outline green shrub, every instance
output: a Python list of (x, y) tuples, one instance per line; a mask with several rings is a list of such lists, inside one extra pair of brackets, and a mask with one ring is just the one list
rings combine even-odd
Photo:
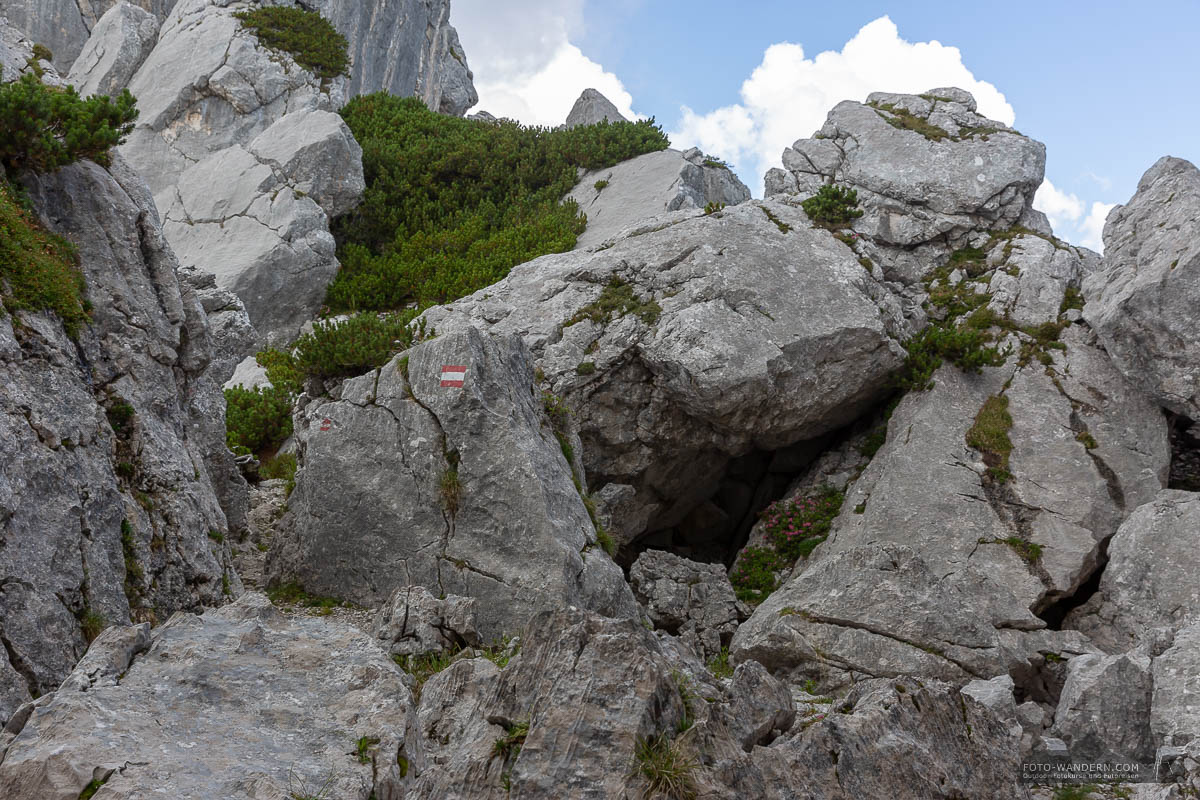
[(32, 52), (33, 58), (41, 61), (52, 62), (54, 57), (52, 52), (46, 45), (39, 43), (33, 44)]
[(86, 288), (83, 277), (77, 266), (77, 252), (70, 242), (45, 230), (32, 214), (19, 203), (11, 186), (0, 178), (0, 298), (8, 313), (50, 311), (58, 316), (68, 334), (75, 337), (86, 322), (91, 305), (84, 297)]
[(226, 406), (227, 445), (235, 454), (260, 454), (276, 450), (293, 432), (292, 415), (293, 396), (289, 393), (277, 387), (247, 389), (238, 386), (225, 390)]
[(673, 800), (694, 800), (698, 790), (692, 774), (697, 767), (696, 761), (680, 752), (675, 742), (663, 734), (647, 738), (638, 737), (635, 746), (635, 764), (630, 777), (640, 777), (645, 783), (644, 797), (664, 796)]
[(342, 268), (328, 290), (327, 301), (332, 309), (395, 309), (413, 301), (423, 304), (448, 302), (502, 279), (513, 266), (544, 254), (570, 250), (587, 222), (574, 203), (559, 203), (577, 182), (577, 168), (596, 169), (667, 147), (667, 139), (653, 121), (609, 123), (558, 130), (524, 127), (512, 122), (489, 124), (433, 113), (418, 98), (399, 98), (381, 93), (354, 98), (341, 112), (362, 148), (367, 187), (361, 206), (334, 223)]
[(964, 371), (977, 373), (981, 371), (983, 366), (1001, 366), (1007, 355), (991, 344), (989, 335), (972, 327), (959, 329), (950, 324), (945, 326), (930, 326), (908, 341), (905, 346), (908, 353), (905, 367), (896, 381), (903, 390), (925, 391), (933, 387), (932, 375), (945, 360), (949, 360)]
[(295, 365), (301, 374), (312, 377), (329, 378), (355, 376), (384, 365), (392, 356), (407, 349), (422, 336), (422, 328), (415, 330), (409, 325), (419, 312), (415, 308), (381, 316), (371, 313), (360, 314), (343, 321), (320, 321), (315, 324), (312, 332), (301, 337), (295, 344)]
[(771, 505), (760, 515), (768, 543), (763, 547), (748, 547), (742, 552), (736, 568), (729, 577), (738, 598), (750, 604), (760, 604), (776, 587), (775, 573), (791, 568), (800, 558), (807, 558), (815, 547), (826, 539), (833, 522), (839, 512), (844, 501), (844, 494), (829, 486), (817, 493), (798, 500), (781, 500)]
[(107, 167), (109, 150), (123, 141), (131, 130), (138, 114), (133, 96), (126, 90), (114, 101), (104, 95), (82, 99), (74, 89), (45, 86), (35, 75), (25, 74), (18, 80), (0, 86), (0, 129), (5, 131), (0, 140), (0, 164), (12, 175), (27, 169), (37, 172), (51, 172), (81, 159), (91, 159)]
[(704, 207), (704, 215), (711, 215), (722, 210), (726, 207), (726, 203), (711, 201)]
[(814, 223), (829, 226), (842, 226), (863, 215), (863, 211), (857, 208), (858, 202), (856, 190), (834, 185), (822, 185), (816, 194), (801, 203), (802, 208)]
[(1068, 287), (1065, 291), (1063, 299), (1060, 305), (1059, 313), (1062, 314), (1069, 310), (1074, 309), (1082, 310), (1085, 304), (1085, 300), (1079, 289), (1072, 287)]
[(345, 73), (349, 65), (347, 40), (326, 20), (318, 13), (294, 7), (281, 7), (275, 6), (239, 12), (234, 15), (247, 28), (253, 31), (263, 46), (289, 53), (298, 64), (322, 79), (329, 79)]
[(597, 192), (601, 192), (601, 191), (609, 186), (609, 181), (605, 180), (602, 180), (595, 182), (594, 187)]

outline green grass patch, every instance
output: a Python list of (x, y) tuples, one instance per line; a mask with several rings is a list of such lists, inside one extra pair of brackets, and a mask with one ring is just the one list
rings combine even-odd
[(645, 786), (644, 797), (662, 796), (674, 800), (695, 800), (698, 790), (693, 774), (698, 765), (694, 760), (682, 753), (677, 744), (664, 733), (647, 738), (637, 737), (634, 756), (635, 763), (630, 776), (642, 779)]
[(445, 303), (503, 279), (512, 267), (545, 254), (570, 250), (587, 223), (574, 202), (559, 202), (577, 183), (577, 168), (598, 169), (668, 146), (668, 140), (654, 121), (606, 123), (559, 130), (522, 126), (514, 122), (486, 123), (432, 113), (418, 98), (399, 98), (381, 93), (354, 98), (341, 112), (364, 152), (363, 165), (367, 186), (362, 205), (334, 223), (342, 269), (328, 290), (327, 302), (332, 309), (396, 309), (408, 303)]
[(289, 582), (268, 588), (266, 594), (274, 605), (289, 605), (328, 611), (338, 607), (349, 607), (349, 603), (336, 598), (311, 595), (299, 584), (295, 582)]
[(993, 395), (988, 398), (977, 414), (973, 425), (966, 433), (966, 443), (971, 447), (981, 452), (992, 476), (1000, 482), (1007, 480), (1009, 458), (1013, 446), (1008, 434), (1014, 423), (1008, 409), (1009, 399), (1002, 395)]
[(323, 80), (333, 78), (346, 73), (349, 66), (348, 42), (333, 26), (318, 13), (294, 7), (271, 6), (244, 11), (233, 14), (244, 27), (252, 31), (263, 46), (288, 53), (301, 66)]
[(1085, 305), (1085, 300), (1080, 290), (1074, 287), (1068, 287), (1065, 291), (1063, 299), (1060, 305), (1059, 313), (1062, 314), (1069, 310), (1074, 309), (1082, 310)]
[(648, 325), (653, 325), (658, 319), (662, 311), (661, 307), (655, 300), (640, 300), (634, 292), (633, 286), (614, 275), (604, 287), (599, 297), (579, 310), (577, 313), (563, 323), (565, 328), (588, 319), (601, 326), (616, 317), (621, 317), (631, 314), (636, 316)]
[(784, 222), (772, 212), (764, 206), (759, 206), (770, 222), (772, 222), (779, 229), (781, 233), (786, 234), (792, 230), (791, 226)]
[(77, 251), (69, 241), (46, 230), (29, 210), (22, 206), (13, 187), (0, 177), (0, 300), (7, 311), (50, 312), (58, 316), (68, 334), (74, 338), (89, 318), (90, 304), (85, 297), (86, 288), (83, 276), (78, 267)]
[(905, 366), (895, 381), (902, 390), (924, 391), (933, 387), (932, 375), (945, 361), (949, 361), (965, 372), (979, 373), (984, 366), (1001, 366), (1008, 354), (990, 343), (992, 338), (986, 333), (970, 327), (958, 328), (951, 323), (946, 325), (931, 325), (905, 344), (907, 355)]
[(717, 678), (727, 678), (732, 676), (734, 672), (734, 667), (730, 664), (728, 647), (723, 646), (720, 650), (719, 654), (709, 661), (707, 667), (710, 673)]

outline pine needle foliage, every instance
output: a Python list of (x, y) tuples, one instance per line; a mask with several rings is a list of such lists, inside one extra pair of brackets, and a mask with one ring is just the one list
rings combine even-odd
[(0, 138), (0, 165), (12, 176), (26, 169), (41, 173), (51, 172), (81, 159), (90, 159), (104, 166), (108, 166), (108, 151), (123, 141), (131, 130), (138, 114), (133, 96), (126, 90), (114, 100), (106, 96), (94, 96), (85, 100), (71, 87), (49, 87), (32, 74), (25, 74), (20, 79), (0, 86), (0, 128), (5, 132)]
[(557, 130), (522, 126), (514, 122), (486, 123), (433, 113), (417, 98), (400, 98), (381, 93), (354, 98), (341, 112), (362, 148), (367, 188), (361, 206), (334, 223), (342, 269), (328, 291), (327, 302), (331, 309), (382, 310), (450, 301), (501, 280), (513, 266), (541, 255), (570, 250), (587, 223), (574, 202), (559, 203), (577, 182), (578, 168), (597, 169), (667, 147), (669, 141), (653, 120), (611, 123)]
[(295, 7), (270, 6), (239, 12), (234, 15), (245, 27), (253, 31), (263, 46), (289, 53), (298, 64), (325, 81), (346, 73), (349, 65), (348, 42), (331, 24), (318, 13)]

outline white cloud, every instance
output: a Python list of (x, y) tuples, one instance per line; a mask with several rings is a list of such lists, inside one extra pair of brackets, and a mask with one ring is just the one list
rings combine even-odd
[(1084, 215), (1084, 204), (1076, 195), (1059, 190), (1048, 179), (1043, 181), (1036, 194), (1033, 203), (1034, 208), (1046, 214), (1053, 228), (1057, 231), (1066, 227), (1068, 223), (1076, 223)]
[(786, 42), (772, 45), (765, 51), (763, 60), (741, 87), (741, 103), (700, 114), (684, 106), (679, 127), (670, 134), (675, 147), (698, 146), (731, 162), (755, 192), (762, 192), (762, 176), (769, 167), (778, 165), (783, 149), (820, 128), (829, 110), (841, 100), (862, 100), (872, 91), (919, 92), (942, 86), (957, 86), (973, 93), (981, 114), (1011, 125), (1015, 117), (1012, 107), (994, 85), (976, 79), (963, 63), (961, 52), (955, 47), (945, 46), (936, 41), (911, 43), (900, 38), (895, 24), (886, 15), (864, 26), (840, 51), (827, 51), (807, 59), (801, 45)]
[(509, 117), (527, 124), (558, 125), (565, 120), (574, 102), (585, 88), (595, 88), (607, 97), (623, 115), (633, 119), (632, 97), (617, 76), (586, 56), (568, 40), (582, 28), (583, 0), (513, 0), (498, 4), (492, 0), (455, 0), (452, 6), (452, 22), (458, 30), (472, 70), (480, 101), (476, 107), (500, 117)]
[(1105, 221), (1109, 213), (1118, 204), (1112, 203), (1093, 202), (1091, 209), (1087, 216), (1077, 228), (1078, 236), (1071, 241), (1099, 252), (1103, 252), (1103, 246), (1102, 235)]

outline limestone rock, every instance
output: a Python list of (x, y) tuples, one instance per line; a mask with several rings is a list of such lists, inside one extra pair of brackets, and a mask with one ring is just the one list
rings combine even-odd
[(478, 101), (470, 70), (456, 31), (449, 23), (451, 0), (406, 0), (396, 3), (362, 2), (358, 0), (301, 0), (305, 5), (320, 11), (348, 41), (352, 64), (348, 90), (350, 96), (382, 91), (399, 96), (419, 96), (433, 110), (460, 117)]
[(576, 249), (590, 249), (612, 240), (628, 228), (644, 224), (650, 219), (666, 212), (684, 209), (703, 209), (710, 204), (734, 205), (750, 200), (750, 191), (727, 167), (705, 156), (696, 148), (683, 152), (671, 149), (645, 154), (608, 168), (584, 172), (567, 199), (575, 201), (588, 219), (587, 227), (577, 240)]
[[(87, 646), (82, 628), (164, 618), (175, 610), (217, 604), (241, 589), (225, 538), (244, 510), (245, 487), (224, 444), (224, 397), (206, 372), (212, 356), (206, 317), (192, 289), (176, 275), (177, 263), (162, 236), (149, 191), (118, 155), (108, 170), (86, 161), (27, 181), (28, 196), (47, 226), (75, 243), (93, 310), (90, 322), (73, 342), (55, 318), (24, 313), (0, 319), (0, 601), (0, 637), (5, 643), (2, 698), (50, 692), (64, 679)], [(9, 701), (0, 710), (1, 719), (15, 710)]]
[(813, 195), (822, 184), (836, 183), (856, 190), (864, 215), (853, 223), (853, 229), (891, 252), (886, 272), (907, 283), (919, 279), (934, 258), (966, 245), (972, 232), (1007, 229), (1028, 218), (1035, 192), (1042, 182), (1045, 162), (1044, 146), (993, 120), (977, 115), (972, 95), (959, 89), (941, 89), (921, 95), (872, 93), (865, 104), (847, 100), (835, 106), (814, 138), (799, 140), (783, 153), (784, 169), (771, 169), (766, 176), (766, 194)]
[[(476, 598), (477, 629), (484, 642), (519, 629), (533, 612), (571, 603), (615, 616), (635, 616), (638, 608), (619, 569), (597, 544), (595, 530), (534, 385), (528, 354), (518, 338), (489, 336), (471, 328), (454, 331), (439, 328), (437, 338), (418, 345), (380, 369), (343, 383), (338, 398), (313, 399), (296, 417), (301, 468), (289, 503), (295, 532), (271, 552), (270, 574), (277, 579), (298, 581), (313, 594), (339, 596), (364, 604), (382, 603), (399, 586), (419, 585), (439, 594)], [(463, 387), (443, 386), (443, 365), (466, 366)]]
[(635, 561), (630, 572), (630, 582), (636, 597), (643, 605), (654, 626), (682, 637), (704, 661), (718, 657), (722, 646), (727, 646), (739, 623), (738, 604), (723, 565), (698, 563), (664, 551), (646, 550)]
[(159, 20), (145, 9), (121, 1), (110, 8), (91, 29), (91, 34), (71, 69), (68, 80), (84, 97), (100, 94), (115, 97), (128, 86), (137, 70), (146, 59), (157, 42), (159, 30)]
[(1200, 334), (1193, 323), (1195, 294), (1200, 277), (1200, 245), (1196, 236), (1200, 228), (1200, 171), (1192, 164), (1179, 158), (1163, 157), (1144, 174), (1130, 202), (1111, 211), (1104, 229), (1105, 252), (1103, 269), (1094, 274), (1084, 287), (1088, 302), (1083, 315), (1095, 329), (1118, 367), (1133, 381), (1140, 384), (1162, 405), (1195, 420), (1200, 418)]
[(179, 270), (180, 279), (193, 289), (207, 317), (213, 350), (213, 360), (208, 370), (215, 382), (223, 384), (229, 380), (246, 353), (253, 352), (260, 338), (250, 321), (244, 305), (237, 295), (216, 285), (215, 275), (197, 269), (181, 266)]
[[(401, 776), (411, 763), (421, 763), (411, 697), (400, 671), (369, 636), (348, 625), (317, 618), (287, 619), (261, 595), (247, 594), (233, 605), (198, 616), (179, 614), (147, 636), (144, 625), (131, 638), (115, 628), (99, 640), (60, 691), (39, 700), (0, 762), (0, 794), (13, 800), (75, 800), (92, 779), (104, 782), (99, 796), (134, 799), (165, 792), (177, 797), (214, 796), (244, 800), (320, 794), (341, 798), (400, 798), (411, 779)], [(365, 742), (365, 764), (358, 754), (358, 742)]]
[(1200, 619), (1200, 588), (1194, 579), (1200, 566), (1197, 562), (1200, 545), (1200, 494), (1164, 489), (1148, 502), (1135, 509), (1113, 537), (1108, 550), (1109, 560), (1101, 579), (1098, 592), (1083, 606), (1073, 611), (1066, 624), (1080, 629), (1111, 653), (1119, 653), (1141, 644), (1152, 644), (1166, 632), (1180, 629)]
[(1170, 648), (1153, 660), (1153, 694), (1150, 718), (1150, 725), (1156, 742), (1168, 746), (1182, 746), (1194, 741), (1200, 741), (1200, 624), (1194, 624), (1177, 632)]
[(584, 90), (573, 106), (565, 122), (566, 128), (597, 124), (603, 122), (624, 122), (628, 121), (606, 97), (595, 89), (589, 88)]
[(424, 586), (405, 586), (397, 589), (376, 614), (373, 624), (375, 635), (389, 652), (395, 655), (414, 655), (446, 651), (466, 645), (480, 644), (475, 625), (477, 599), (452, 596), (441, 599), (435, 598)]
[[(53, 66), (63, 74), (69, 72), (89, 37), (105, 14), (118, 4), (125, 4), (131, 0), (89, 0), (81, 3), (74, 0), (0, 0), (0, 17), (7, 16), (10, 23), (34, 41), (48, 47), (54, 53)], [(162, 19), (178, 0), (132, 0), (133, 5)]]
[(164, 231), (185, 266), (215, 274), (217, 286), (238, 295), (252, 325), (263, 339), (283, 343), (293, 340), (302, 325), (314, 317), (323, 302), (326, 287), (338, 270), (334, 240), (328, 229), (329, 218), (352, 208), (364, 190), (360, 148), (339, 116), (328, 111), (301, 111), (287, 114), (244, 147), (235, 144), (190, 167), (179, 176), (177, 185), (156, 197), (164, 216)]
[(1117, 761), (1144, 764), (1153, 763), (1155, 750), (1150, 724), (1152, 691), (1151, 662), (1148, 656), (1134, 652), (1116, 656), (1093, 654), (1074, 656), (1068, 663), (1068, 673), (1050, 734), (1066, 741), (1072, 759), (1082, 761)]
[[(498, 334), (517, 334), (526, 341), (545, 377), (544, 386), (567, 401), (579, 426), (590, 484), (616, 483), (635, 487), (637, 513), (646, 515), (649, 530), (671, 528), (711, 497), (729, 460), (755, 449), (775, 449), (824, 434), (848, 423), (883, 395), (887, 376), (902, 363), (906, 324), (898, 299), (873, 279), (827, 231), (814, 229), (800, 211), (782, 203), (744, 203), (714, 214), (676, 212), (629, 231), (609, 248), (546, 256), (516, 267), (504, 280), (460, 301), (427, 311), (424, 319), (441, 334), (477, 325)], [(621, 309), (607, 317), (598, 302), (615, 302)]]
[(13, 26), (16, 20), (11, 21), (4, 16), (6, 5), (0, 0), (0, 84), (16, 80), (22, 75), (28, 73), (36, 74), (40, 68), (42, 74), (39, 78), (47, 85), (58, 86), (64, 83), (54, 66), (43, 60), (34, 60), (33, 55), (34, 42)]

